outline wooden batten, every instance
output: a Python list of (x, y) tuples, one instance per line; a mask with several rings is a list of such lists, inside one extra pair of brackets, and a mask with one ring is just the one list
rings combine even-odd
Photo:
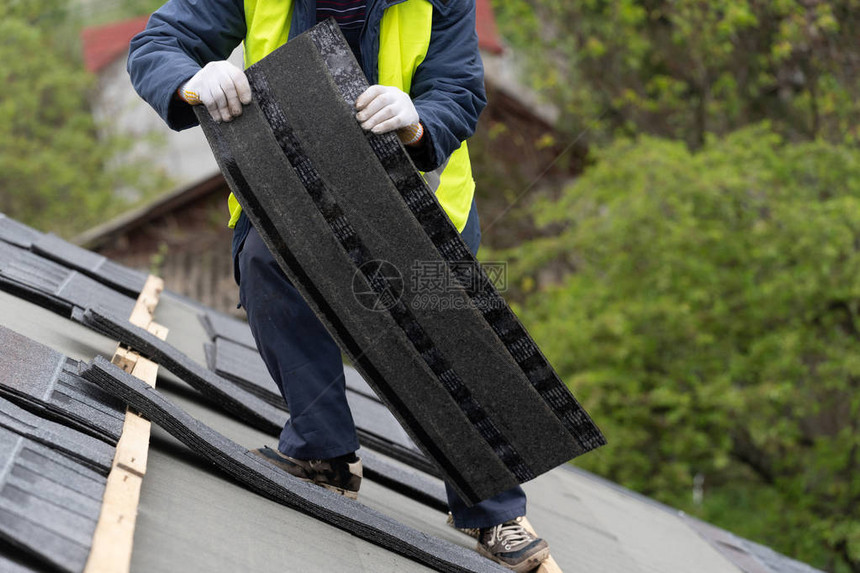
[[(550, 556), (536, 569), (534, 573), (562, 573), (562, 570), (555, 560)], [(523, 517), (521, 523), (525, 529), (533, 535), (537, 535), (534, 529), (527, 518)]]
[[(118, 443), (111, 471), (108, 476), (102, 509), (93, 539), (92, 547), (84, 572), (89, 573), (121, 573), (129, 571), (130, 566), (135, 525), (142, 482), (146, 469), (151, 425), (149, 421), (127, 409), (122, 433)], [(157, 277), (150, 276), (138, 298), (129, 320), (133, 324), (146, 329), (163, 340), (167, 335), (167, 329), (153, 321), (153, 314), (164, 286), (163, 280)], [(158, 365), (131, 350), (118, 346), (111, 362), (154, 387), (157, 375)]]

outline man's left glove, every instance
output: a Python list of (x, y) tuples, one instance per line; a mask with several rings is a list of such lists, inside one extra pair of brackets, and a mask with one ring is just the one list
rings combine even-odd
[(357, 111), (356, 118), (360, 123), (362, 128), (377, 134), (381, 134), (397, 130), (399, 135), (407, 135), (406, 139), (402, 136), (401, 140), (408, 144), (415, 144), (420, 140), (423, 132), (417, 111), (409, 95), (396, 87), (377, 85), (370, 87), (357, 98), (355, 106)]

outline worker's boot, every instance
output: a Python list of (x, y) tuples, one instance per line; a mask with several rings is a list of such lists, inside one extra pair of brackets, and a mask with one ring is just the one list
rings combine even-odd
[(550, 551), (547, 542), (531, 534), (521, 524), (521, 517), (489, 528), (481, 528), (479, 533), (477, 551), (486, 557), (493, 560), (518, 573), (525, 573), (533, 570), (549, 557)]
[(251, 451), (292, 475), (301, 479), (321, 486), (352, 499), (357, 499), (362, 476), (362, 467), (361, 460), (354, 454), (323, 460), (301, 460), (291, 457), (266, 446)]

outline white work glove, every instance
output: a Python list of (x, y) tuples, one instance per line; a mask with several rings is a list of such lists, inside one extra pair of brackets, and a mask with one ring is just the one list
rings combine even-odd
[(179, 97), (191, 105), (203, 104), (207, 109), (214, 120), (227, 122), (242, 114), (242, 104), (249, 104), (252, 99), (251, 89), (244, 72), (228, 61), (218, 61), (209, 63), (199, 71), (178, 90)]
[(410, 127), (419, 124), (419, 116), (409, 95), (395, 87), (376, 85), (370, 87), (357, 98), (355, 106), (357, 111), (356, 118), (360, 123), (362, 128), (377, 134), (381, 134)]

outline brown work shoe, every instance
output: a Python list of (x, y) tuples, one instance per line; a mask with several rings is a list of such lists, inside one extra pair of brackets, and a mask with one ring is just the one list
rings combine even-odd
[(546, 541), (533, 535), (521, 525), (522, 517), (488, 528), (481, 528), (478, 540), (477, 551), (484, 556), (501, 564), (518, 573), (525, 573), (533, 570), (549, 557), (550, 551)]
[(362, 464), (360, 459), (354, 454), (326, 460), (300, 460), (286, 455), (274, 449), (264, 446), (251, 452), (298, 478), (321, 486), (352, 499), (357, 499), (362, 476)]

